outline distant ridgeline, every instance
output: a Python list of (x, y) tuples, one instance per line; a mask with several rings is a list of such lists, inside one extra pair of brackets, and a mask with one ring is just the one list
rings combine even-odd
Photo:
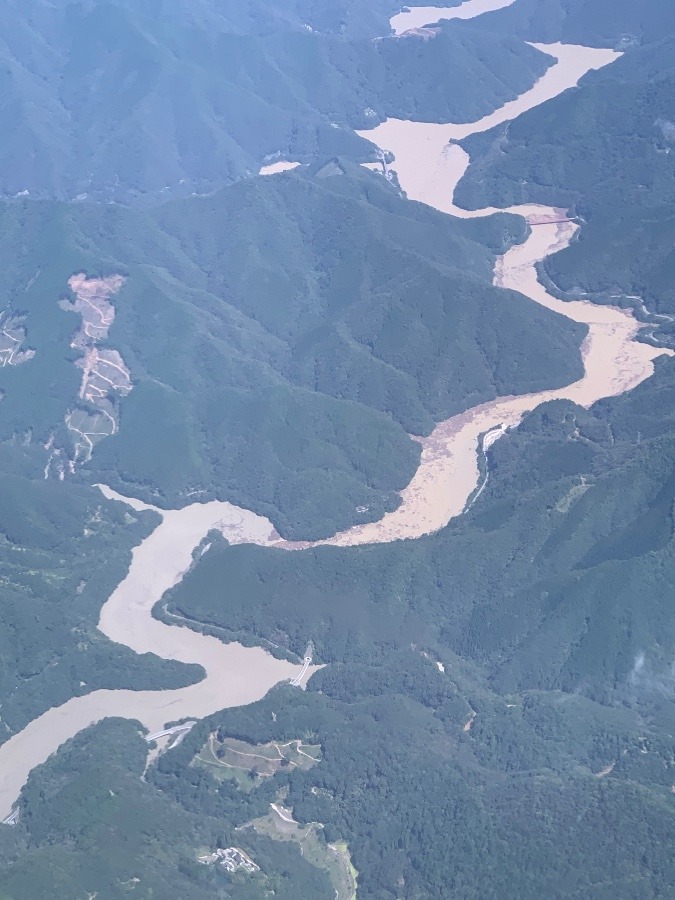
[(376, 38), (389, 33), (388, 18), (399, 6), (386, 0), (366, 4), (352, 0), (328, 4), (314, 0), (191, 2), (42, 3), (37, 0), (12, 0), (4, 5), (4, 37), (0, 49), (0, 86), (4, 100), (2, 147), (0, 151), (0, 199), (24, 195), (148, 204), (214, 190), (244, 176), (256, 173), (266, 158), (281, 156), (306, 162), (337, 153), (359, 161), (369, 158), (373, 149), (353, 132), (389, 115), (469, 122), (518, 95), (546, 70), (551, 60), (516, 39), (463, 27), (443, 31), (423, 48), (417, 39)]
[[(608, 13), (603, 42), (620, 46), (626, 53), (616, 64), (587, 76), (578, 89), (524, 115), (510, 125), (466, 140), (473, 164), (456, 192), (460, 204), (479, 209), (487, 199), (499, 206), (531, 201), (571, 207), (585, 221), (577, 239), (568, 250), (546, 260), (543, 269), (562, 292), (588, 291), (604, 301), (634, 306), (640, 316), (647, 307), (664, 338), (675, 340), (671, 317), (675, 312), (675, 34), (675, 7), (671, 4), (600, 4)], [(525, 31), (539, 39), (549, 33), (539, 18)], [(617, 43), (615, 39), (619, 21), (633, 37)], [(616, 9), (626, 6), (625, 17), (617, 21)], [(574, 39), (573, 18), (567, 25), (568, 36)], [(515, 17), (520, 1), (510, 14)]]

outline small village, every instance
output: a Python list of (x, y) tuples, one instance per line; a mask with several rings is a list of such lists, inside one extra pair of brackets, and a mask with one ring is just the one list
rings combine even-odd
[(259, 867), (253, 861), (243, 850), (235, 847), (225, 849), (221, 848), (216, 849), (213, 853), (202, 855), (198, 857), (198, 862), (205, 865), (219, 864), (228, 872), (233, 873), (239, 870), (243, 870), (249, 873), (253, 873), (259, 871)]

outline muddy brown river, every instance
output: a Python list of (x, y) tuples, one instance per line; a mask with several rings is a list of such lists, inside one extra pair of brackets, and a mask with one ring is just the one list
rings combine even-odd
[[(221, 641), (177, 625), (167, 625), (152, 618), (151, 608), (191, 565), (192, 551), (212, 528), (219, 528), (232, 543), (250, 543), (284, 549), (300, 549), (280, 539), (270, 521), (226, 502), (211, 502), (168, 511), (156, 510), (162, 521), (134, 551), (128, 574), (101, 609), (99, 628), (107, 637), (136, 651), (203, 666), (204, 680), (183, 689), (160, 691), (100, 690), (75, 698), (44, 713), (0, 747), (0, 817), (8, 816), (30, 771), (79, 731), (109, 715), (139, 720), (150, 731), (160, 730), (166, 723), (187, 718), (202, 718), (224, 708), (255, 702), (274, 685), (297, 675), (301, 667), (274, 658), (263, 650)], [(565, 220), (564, 211), (533, 205), (510, 208), (533, 223), (529, 238), (496, 261), (494, 284), (515, 289), (536, 302), (590, 327), (582, 349), (584, 376), (567, 387), (520, 396), (498, 398), (438, 424), (429, 437), (419, 439), (423, 447), (420, 467), (402, 495), (400, 507), (377, 522), (352, 528), (320, 543), (345, 546), (416, 538), (444, 527), (452, 517), (460, 514), (478, 481), (478, 436), (493, 429), (517, 425), (526, 411), (551, 398), (566, 398), (584, 406), (630, 389), (652, 374), (654, 357), (667, 352), (635, 341), (640, 326), (628, 312), (583, 301), (563, 302), (549, 295), (537, 279), (535, 263), (569, 244), (577, 225)], [(407, 196), (453, 216), (472, 217), (490, 215), (498, 210), (466, 211), (454, 206), (454, 190), (469, 163), (468, 155), (453, 142), (511, 119), (574, 86), (587, 71), (607, 65), (618, 56), (612, 51), (557, 44), (537, 47), (557, 60), (532, 89), (480, 121), (462, 125), (412, 122), (391, 119), (362, 135), (396, 156), (392, 165)], [(448, 9), (424, 7), (392, 17), (392, 26), (396, 33), (438, 22), (442, 18), (467, 18), (510, 5), (511, 0), (471, 0), (461, 6)], [(139, 510), (152, 508), (102, 487), (106, 496)], [(293, 166), (282, 162), (262, 169), (271, 174)]]
[(512, 5), (516, 0), (471, 0), (455, 7), (427, 6), (415, 6), (392, 17), (390, 23), (395, 34), (399, 35), (411, 30), (438, 23), (443, 20), (456, 19), (470, 19), (486, 13), (496, 11)]

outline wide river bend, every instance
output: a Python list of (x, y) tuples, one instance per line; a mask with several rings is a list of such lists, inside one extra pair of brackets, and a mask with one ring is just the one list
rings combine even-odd
[[(105, 717), (116, 716), (138, 720), (153, 733), (169, 722), (189, 718), (202, 718), (224, 708), (251, 703), (262, 697), (274, 685), (297, 675), (301, 667), (272, 657), (262, 649), (223, 642), (178, 625), (169, 626), (152, 618), (151, 608), (191, 565), (192, 553), (211, 528), (219, 528), (231, 543), (249, 543), (290, 550), (326, 544), (346, 546), (415, 538), (437, 530), (461, 513), (479, 478), (477, 446), (480, 434), (517, 425), (526, 411), (547, 400), (565, 398), (584, 406), (631, 389), (653, 373), (653, 358), (668, 351), (634, 341), (640, 326), (629, 312), (584, 301), (564, 302), (549, 295), (537, 279), (535, 264), (568, 244), (578, 226), (566, 219), (565, 211), (535, 205), (514, 207), (507, 211), (522, 215), (533, 225), (528, 239), (496, 261), (494, 284), (518, 290), (532, 300), (590, 328), (582, 349), (584, 376), (568, 387), (516, 397), (501, 397), (438, 424), (429, 437), (419, 439), (423, 447), (419, 469), (401, 496), (400, 508), (374, 523), (355, 527), (318, 543), (290, 544), (279, 537), (269, 520), (225, 502), (194, 504), (179, 510), (156, 510), (162, 521), (134, 551), (128, 574), (101, 609), (99, 629), (112, 640), (139, 652), (203, 666), (206, 677), (189, 687), (163, 691), (99, 690), (75, 698), (42, 714), (0, 747), (0, 818), (8, 816), (30, 771), (76, 733)], [(470, 162), (466, 152), (454, 142), (507, 121), (571, 88), (589, 71), (611, 63), (619, 55), (612, 51), (557, 44), (535, 46), (555, 58), (555, 63), (532, 88), (481, 121), (462, 125), (412, 122), (391, 119), (362, 135), (395, 156), (393, 167), (406, 194), (447, 214), (462, 217), (488, 216), (499, 210), (465, 211), (454, 205), (454, 190)], [(469, 18), (510, 5), (513, 0), (472, 0), (451, 9), (422, 7), (394, 16), (391, 23), (396, 34), (451, 18)], [(139, 510), (154, 508), (101, 486), (104, 495)], [(267, 175), (290, 168), (292, 164), (280, 163), (267, 167)]]

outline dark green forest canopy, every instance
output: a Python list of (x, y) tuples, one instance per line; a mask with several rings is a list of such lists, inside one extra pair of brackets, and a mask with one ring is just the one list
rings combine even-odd
[(545, 71), (551, 60), (515, 38), (463, 28), (446, 30), (426, 48), (420, 41), (389, 38), (388, 17), (396, 8), (388, 2), (374, 3), (365, 17), (362, 4), (280, 3), (69, 3), (45, 4), (38, 0), (6, 3), (0, 53), (3, 145), (0, 151), (0, 198), (24, 195), (146, 204), (213, 190), (257, 171), (266, 157), (286, 156), (306, 162), (325, 155), (342, 154), (357, 160), (368, 159), (373, 149), (351, 129), (375, 124), (387, 115), (465, 121), (478, 118), (518, 95)]
[[(9, 266), (4, 275), (5, 290), (24, 317), (28, 339), (37, 352), (30, 365), (0, 369), (0, 386), (6, 391), (0, 428), (5, 439), (29, 431), (44, 444), (55, 434), (55, 443), (73, 452), (62, 422), (78, 394), (79, 373), (69, 343), (76, 321), (57, 304), (71, 272), (124, 273), (128, 281), (114, 300), (117, 314), (106, 343), (120, 353), (131, 373), (135, 389), (119, 403), (120, 432), (97, 445), (92, 462), (80, 470), (83, 478), (106, 482), (161, 504), (177, 505), (198, 490), (268, 515), (285, 536), (300, 538), (324, 537), (361, 519), (379, 516), (395, 506), (419, 459), (419, 446), (405, 433), (429, 433), (436, 422), (492, 397), (563, 385), (580, 376), (583, 327), (491, 284), (495, 255), (525, 235), (522, 221), (508, 215), (481, 222), (455, 222), (421, 205), (408, 203), (382, 178), (344, 161), (330, 178), (319, 163), (305, 173), (247, 180), (208, 198), (193, 198), (142, 212), (117, 206), (38, 204), (29, 201), (4, 207), (3, 220)], [(170, 448), (160, 459), (155, 447)]]
[[(333, 548), (293, 554), (243, 547), (214, 546), (170, 597), (169, 608), (214, 627), (220, 636), (255, 636), (300, 653), (310, 638), (320, 659), (332, 663), (311, 681), (308, 698), (274, 692), (258, 707), (213, 717), (222, 734), (260, 743), (299, 737), (322, 746), (322, 762), (310, 772), (291, 776), (289, 799), (299, 820), (324, 822), (329, 837), (348, 840), (364, 897), (442, 897), (449, 883), (460, 897), (663, 896), (672, 882), (672, 750), (675, 731), (675, 687), (672, 676), (674, 570), (672, 509), (675, 501), (675, 365), (667, 360), (654, 378), (626, 396), (597, 404), (590, 413), (567, 403), (546, 404), (491, 450), (489, 486), (469, 513), (427, 540), (343, 551)], [(159, 763), (154, 783), (200, 808), (218, 799), (207, 778), (187, 789), (182, 774), (211, 723)]]
[[(0, 895), (21, 900), (49, 900), (99, 894), (108, 898), (143, 897), (179, 897), (183, 900), (200, 900), (204, 897), (261, 900), (273, 891), (275, 897), (291, 900), (299, 894), (304, 898), (327, 898), (334, 895), (326, 873), (307, 863), (293, 845), (279, 844), (248, 829), (245, 835), (237, 834), (220, 811), (196, 810), (143, 781), (147, 747), (135, 723), (112, 719), (80, 734), (30, 778), (25, 791), (26, 803), (22, 825), (10, 835), (0, 837)], [(257, 877), (228, 876), (220, 867), (199, 865), (197, 856), (232, 845), (245, 848), (262, 871)], [(257, 796), (250, 806), (252, 815), (264, 813), (270, 801)]]
[[(569, 292), (589, 291), (616, 302), (624, 296), (642, 298), (649, 311), (668, 315), (675, 310), (673, 236), (675, 213), (675, 38), (668, 36), (648, 46), (628, 48), (622, 58), (606, 69), (585, 77), (580, 88), (520, 117), (507, 128), (474, 137), (465, 142), (474, 162), (458, 188), (458, 201), (465, 206), (480, 208), (488, 197), (499, 206), (531, 201), (569, 207), (583, 218), (584, 227), (570, 248), (544, 262), (544, 270), (561, 290)], [(660, 320), (662, 333), (673, 328)]]
[(661, 362), (656, 378), (623, 398), (600, 403), (589, 413), (564, 401), (545, 405), (530, 415), (519, 429), (491, 450), (489, 483), (474, 508), (436, 535), (420, 540), (360, 548), (322, 548), (293, 554), (253, 547), (215, 545), (169, 595), (169, 609), (237, 637), (253, 635), (300, 654), (311, 639), (321, 660), (360, 663), (414, 643), (440, 656), (449, 648), (482, 666), (500, 690), (545, 688), (584, 692), (599, 700), (628, 681), (638, 654), (647, 650), (666, 667), (675, 636), (672, 613), (675, 578), (672, 562), (674, 475), (672, 457), (675, 428), (675, 363)]
[[(386, 661), (332, 667), (315, 677), (306, 695), (287, 687), (274, 690), (259, 704), (215, 716), (199, 724), (177, 749), (167, 752), (140, 782), (145, 753), (133, 724), (112, 721), (79, 736), (32, 776), (23, 796), (21, 822), (0, 847), (5, 867), (0, 886), (17, 900), (47, 896), (56, 884), (65, 897), (79, 885), (121, 897), (133, 878), (142, 896), (160, 895), (170, 881), (179, 896), (260, 897), (273, 886), (277, 895), (327, 900), (335, 895), (323, 871), (304, 861), (292, 843), (270, 841), (246, 824), (266, 814), (273, 800), (292, 807), (298, 821), (319, 823), (325, 841), (346, 840), (359, 875), (359, 897), (374, 898), (444, 897), (449, 887), (461, 897), (572, 897), (576, 895), (655, 898), (666, 895), (673, 876), (671, 779), (672, 731), (667, 732), (667, 703), (641, 699), (639, 713), (629, 705), (606, 707), (574, 695), (536, 691), (499, 697), (487, 687), (476, 671), (456, 657), (445, 657), (445, 674), (415, 649), (390, 654)], [(321, 744), (321, 762), (308, 771), (283, 769), (245, 793), (192, 762), (211, 732), (259, 743), (301, 739)], [(260, 865), (266, 880), (233, 881), (195, 863), (204, 848), (241, 846)]]
[(476, 19), (469, 24), (473, 27), (490, 28), (502, 33), (517, 34), (525, 39), (540, 42), (560, 41), (623, 49), (634, 44), (655, 42), (675, 32), (675, 7), (666, 0), (647, 0), (641, 4), (629, 0), (518, 0), (512, 6)]
[[(289, 537), (317, 537), (393, 508), (421, 452), (407, 433), (428, 433), (436, 421), (491, 397), (567, 383), (580, 375), (581, 328), (491, 284), (495, 257), (526, 236), (519, 217), (458, 222), (399, 196), (396, 186), (356, 165), (375, 151), (351, 131), (390, 115), (441, 121), (477, 118), (528, 87), (551, 62), (521, 41), (576, 41), (626, 50), (620, 61), (505, 129), (466, 141), (476, 161), (461, 187), (461, 202), (477, 206), (532, 200), (571, 207), (583, 223), (578, 241), (542, 268), (558, 289), (628, 304), (639, 294), (650, 313), (673, 313), (674, 11), (670, 3), (595, 0), (520, 0), (502, 13), (444, 26), (432, 41), (384, 38), (397, 5), (385, 0), (117, 0), (113, 3), (8, 1), (3, 12), (0, 191), (25, 195), (0, 206), (0, 290), (36, 355), (24, 365), (0, 367), (0, 738), (9, 737), (46, 708), (100, 687), (162, 689), (195, 682), (199, 668), (133, 654), (96, 631), (99, 610), (157, 518), (107, 502), (91, 483), (101, 480), (160, 505), (177, 506), (198, 490), (264, 513)], [(0, 898), (102, 897), (335, 898), (329, 875), (292, 841), (272, 840), (249, 825), (279, 803), (322, 842), (345, 842), (358, 875), (358, 900), (662, 899), (672, 894), (675, 736), (674, 626), (675, 362), (662, 358), (653, 379), (588, 411), (562, 401), (539, 407), (488, 453), (486, 487), (471, 509), (436, 535), (390, 545), (287, 553), (215, 540), (163, 603), (195, 627), (297, 659), (311, 643), (315, 661), (327, 663), (304, 692), (285, 684), (256, 704), (210, 716), (146, 771), (146, 748), (138, 723), (110, 720), (80, 734), (32, 774), (20, 800), (19, 825), (0, 827)], [(63, 419), (79, 392), (74, 316), (58, 306), (71, 273), (126, 275), (105, 347), (121, 352), (135, 386), (116, 406), (120, 427), (73, 476), (43, 478), (50, 447), (73, 448)], [(320, 746), (320, 761), (306, 770), (287, 765), (266, 779), (251, 772), (246, 791), (195, 760), (211, 737), (260, 744), (301, 741)], [(198, 864), (199, 854), (239, 846), (261, 867), (252, 877)], [(252, 177), (263, 161), (284, 157), (309, 164), (272, 180)], [(130, 206), (91, 202), (114, 197)], [(669, 337), (662, 317), (655, 337)]]

